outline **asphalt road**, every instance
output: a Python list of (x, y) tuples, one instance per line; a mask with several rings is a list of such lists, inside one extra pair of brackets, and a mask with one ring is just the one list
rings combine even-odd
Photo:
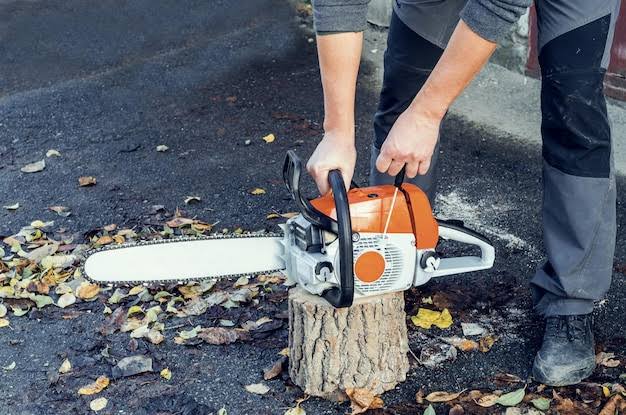
[[(294, 149), (303, 157), (309, 156), (321, 134), (322, 104), (314, 42), (291, 5), (282, 0), (219, 1), (114, 0), (4, 1), (0, 5), (0, 205), (21, 204), (15, 212), (0, 208), (0, 235), (10, 235), (35, 219), (54, 220), (56, 227), (78, 235), (110, 223), (135, 225), (147, 219), (156, 204), (172, 211), (178, 207), (221, 228), (274, 229), (277, 222), (265, 219), (268, 213), (296, 210), (282, 185), (281, 170), (285, 150)], [(444, 216), (458, 217), (492, 237), (498, 251), (495, 269), (477, 275), (442, 279), (412, 292), (408, 297), (408, 312), (414, 312), (418, 298), (436, 294), (448, 296), (455, 319), (492, 325), (500, 339), (488, 354), (460, 354), (457, 360), (433, 371), (413, 363), (408, 381), (384, 396), (387, 405), (400, 411), (413, 401), (416, 389), (449, 390), (493, 387), (492, 376), (503, 371), (525, 378), (542, 332), (530, 309), (527, 281), (542, 258), (540, 219), (540, 149), (475, 127), (469, 120), (449, 118), (443, 130), (440, 196), (436, 208)], [(189, 409), (202, 403), (215, 412), (224, 404), (231, 414), (281, 414), (301, 394), (281, 380), (271, 382), (272, 394), (261, 397), (247, 393), (241, 386), (259, 381), (259, 372), (287, 342), (284, 327), (268, 340), (222, 347), (185, 348), (169, 343), (149, 349), (156, 359), (187, 375), (166, 387), (136, 379), (110, 389), (110, 413), (151, 413), (151, 404)], [(87, 313), (79, 319), (64, 320), (59, 313), (44, 311), (39, 320), (25, 318), (10, 332), (0, 332), (0, 362), (19, 361), (20, 370), (0, 372), (0, 412), (11, 414), (87, 413), (85, 401), (48, 383), (44, 362), (56, 362), (62, 352), (75, 356), (86, 377), (109, 365), (107, 359), (80, 356), (97, 354), (108, 343), (95, 332), (101, 313)], [(597, 312), (598, 340), (609, 348), (625, 350), (626, 283), (623, 274), (616, 272), (610, 294)], [(378, 74), (365, 62), (358, 90), (357, 136), (360, 154), (355, 181), (366, 184), (372, 113), (375, 109)], [(311, 414), (344, 414), (347, 407), (311, 398), (303, 406)], [(617, 266), (626, 258), (623, 226), (626, 222), (623, 194), (619, 199)], [(20, 173), (23, 165), (46, 158), (47, 167), (41, 173)], [(120, 336), (111, 341), (112, 354), (123, 355), (128, 337)], [(46, 208), (56, 205), (68, 206), (73, 214), (64, 219)], [(96, 186), (78, 187), (78, 177), (96, 176)], [(421, 338), (412, 330), (410, 347), (419, 352)], [(201, 202), (185, 206), (187, 196), (200, 196)], [(269, 145), (261, 138), (272, 132), (277, 139)], [(44, 157), (49, 149), (59, 150), (61, 157)], [(268, 192), (254, 197), (249, 190), (260, 187)], [(167, 152), (156, 152), (158, 144), (170, 147)], [(619, 191), (624, 189), (624, 178), (618, 178)]]

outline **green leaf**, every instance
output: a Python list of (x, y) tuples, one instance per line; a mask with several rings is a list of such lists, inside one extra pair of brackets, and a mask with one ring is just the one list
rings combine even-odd
[(549, 409), (551, 400), (546, 398), (540, 397), (542, 398), (533, 399), (531, 402), (535, 408), (539, 410), (546, 411)]
[(218, 409), (217, 415), (227, 415), (227, 411), (225, 407), (222, 407), (219, 411)]
[(525, 395), (525, 387), (500, 396), (496, 401), (496, 403), (501, 405), (510, 407), (518, 405), (523, 399)]
[(424, 412), (423, 415), (436, 415), (436, 413), (432, 405), (429, 405)]

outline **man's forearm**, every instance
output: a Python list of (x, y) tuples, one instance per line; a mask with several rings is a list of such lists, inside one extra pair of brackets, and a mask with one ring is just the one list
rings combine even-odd
[(348, 32), (335, 34), (317, 35), (318, 52), (324, 96), (324, 108), (325, 112), (324, 127), (325, 131), (333, 131), (345, 133), (347, 137), (353, 138), (354, 132), (354, 112), (356, 83), (362, 47), (363, 37), (363, 32)]
[(442, 118), (452, 103), (457, 98), (486, 63), (496, 47), (496, 43), (484, 39), (470, 29), (464, 22), (460, 20), (443, 54), (426, 82), (411, 104), (410, 109), (412, 113), (425, 115), (435, 118)]

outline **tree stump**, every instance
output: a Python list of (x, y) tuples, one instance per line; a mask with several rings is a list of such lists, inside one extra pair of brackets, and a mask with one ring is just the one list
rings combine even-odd
[(409, 368), (407, 331), (405, 317), (403, 292), (359, 299), (349, 308), (336, 309), (322, 298), (311, 294), (298, 287), (294, 287), (289, 294), (289, 373), (292, 381), (307, 394), (337, 401), (345, 400), (347, 396), (344, 391), (348, 388), (364, 388), (378, 395), (393, 388), (400, 382), (404, 381)]

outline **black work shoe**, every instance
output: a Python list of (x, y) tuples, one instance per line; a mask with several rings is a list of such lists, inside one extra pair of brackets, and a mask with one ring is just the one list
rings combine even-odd
[(592, 330), (592, 318), (590, 314), (585, 315), (547, 317), (543, 343), (535, 358), (532, 370), (533, 378), (539, 382), (551, 386), (563, 386), (576, 384), (592, 374), (595, 367), (595, 357), (594, 340)]

